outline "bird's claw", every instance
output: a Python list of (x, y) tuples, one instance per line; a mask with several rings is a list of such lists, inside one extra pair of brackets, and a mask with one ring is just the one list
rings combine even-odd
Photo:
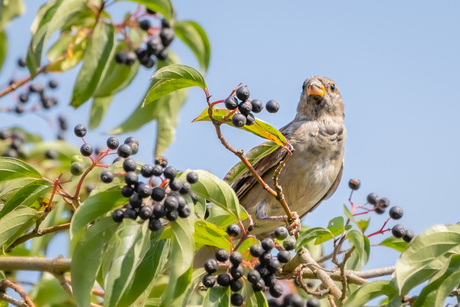
[(292, 212), (292, 215), (290, 219), (288, 219), (288, 223), (287, 227), (286, 227), (290, 235), (293, 236), (301, 230), (301, 225), (299, 216), (296, 212)]

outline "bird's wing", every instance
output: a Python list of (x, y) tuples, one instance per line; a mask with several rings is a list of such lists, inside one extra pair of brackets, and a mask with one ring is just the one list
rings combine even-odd
[(300, 217), (302, 218), (303, 217), (310, 212), (311, 212), (323, 201), (328, 199), (334, 194), (337, 189), (342, 177), (343, 171), (343, 161), (340, 169), (333, 183), (330, 188), (322, 198), (309, 210), (304, 214)]
[[(278, 166), (279, 162), (287, 156), (287, 152), (284, 148), (280, 147), (271, 153), (260, 160), (253, 166), (257, 173), (262, 177), (273, 169)], [(257, 183), (257, 179), (253, 176), (251, 172), (247, 171), (247, 172), (234, 182), (232, 186), (235, 192), (239, 199), (240, 199)], [(287, 128), (289, 124), (279, 130), (288, 140), (291, 133)]]

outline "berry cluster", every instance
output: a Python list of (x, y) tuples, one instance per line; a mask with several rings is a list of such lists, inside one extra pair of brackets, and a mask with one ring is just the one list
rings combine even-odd
[[(112, 216), (115, 222), (120, 222), (125, 218), (135, 219), (139, 217), (143, 220), (149, 220), (149, 230), (156, 231), (160, 229), (162, 224), (160, 220), (162, 218), (171, 221), (175, 221), (178, 217), (185, 218), (191, 214), (191, 209), (182, 195), (190, 193), (190, 184), (198, 182), (198, 175), (194, 172), (189, 172), (186, 177), (186, 183), (177, 178), (177, 170), (172, 166), (167, 166), (167, 160), (163, 157), (157, 158), (154, 165), (144, 164), (140, 170), (141, 175), (145, 178), (149, 178), (149, 183), (140, 182), (136, 172), (137, 166), (137, 162), (128, 157), (123, 160), (123, 168), (125, 172), (124, 179), (126, 184), (121, 190), (121, 194), (125, 197), (129, 197), (129, 202), (124, 207), (124, 209), (117, 209), (113, 211)], [(108, 170), (101, 172), (101, 181), (108, 183), (113, 180), (114, 174)], [(159, 185), (153, 180), (153, 177), (159, 177), (161, 181)]]
[[(40, 105), (45, 109), (49, 109), (57, 104), (58, 102), (57, 98), (50, 97), (45, 93), (45, 89), (46, 89), (44, 85), (39, 83), (34, 83), (29, 85), (28, 92), (20, 93), (18, 97), (18, 102), (15, 108), (11, 110), (17, 113), (17, 114), (21, 114), (25, 112), (24, 106), (30, 99), (31, 94), (35, 94), (39, 95)], [(58, 86), (58, 82), (52, 79), (48, 81), (47, 87), (50, 89), (56, 89)], [(20, 58), (17, 63), (20, 68), (26, 68), (26, 63), (24, 59)], [(14, 83), (13, 79), (10, 84)]]
[[(378, 214), (383, 214), (390, 205), (390, 200), (385, 197), (381, 198), (375, 193), (370, 193), (367, 197), (367, 203), (373, 206), (373, 209), (368, 211), (373, 211)], [(406, 230), (402, 225), (398, 224), (392, 228), (392, 233), (394, 237), (399, 238), (403, 238), (405, 242), (409, 242), (415, 237), (415, 233), (411, 230)], [(392, 206), (389, 211), (389, 215), (391, 219), (398, 220), (403, 217), (403, 208), (396, 206)], [(360, 185), (360, 181), (357, 179), (352, 179), (348, 183), (350, 188), (354, 191), (359, 189)]]
[[(138, 20), (138, 27), (147, 32), (145, 47), (140, 46), (133, 51), (135, 52), (130, 51), (126, 52), (118, 52), (115, 56), (115, 61), (120, 64), (130, 65), (134, 64), (136, 60), (139, 60), (140, 64), (148, 68), (152, 68), (155, 63), (154, 57), (161, 61), (168, 59), (168, 46), (171, 44), (175, 37), (174, 31), (169, 23), (166, 19), (161, 19), (161, 27), (153, 27), (148, 19)], [(147, 9), (149, 15), (151, 11)], [(157, 15), (154, 11), (152, 15)]]
[[(249, 126), (255, 123), (255, 116), (251, 113), (258, 113), (262, 111), (264, 107), (262, 101), (257, 99), (249, 100), (250, 93), (247, 86), (242, 86), (237, 89), (235, 93), (236, 97), (232, 94), (224, 101), (225, 105), (228, 110), (234, 110), (238, 109), (238, 112), (233, 115), (232, 120), (232, 124), (237, 127), (242, 127), (245, 125)], [(269, 100), (265, 106), (266, 110), (270, 113), (276, 113), (279, 109), (279, 103), (274, 100)], [(238, 99), (242, 100), (239, 103)]]
[[(207, 273), (202, 280), (204, 286), (208, 288), (213, 287), (217, 280), (217, 284), (223, 287), (230, 287), (233, 292), (231, 299), (231, 303), (236, 306), (242, 305), (244, 301), (243, 296), (236, 292), (240, 291), (243, 285), (241, 278), (246, 278), (251, 284), (254, 291), (265, 291), (267, 287), (271, 296), (278, 298), (283, 294), (283, 287), (277, 281), (276, 274), (281, 267), (282, 263), (286, 263), (290, 261), (292, 256), (289, 250), (293, 250), (295, 246), (295, 239), (288, 236), (288, 230), (284, 227), (278, 227), (275, 231), (274, 235), (279, 240), (284, 240), (283, 245), (284, 249), (278, 252), (276, 258), (272, 256), (272, 251), (275, 246), (275, 241), (271, 238), (266, 238), (262, 240), (260, 244), (255, 244), (250, 247), (249, 251), (252, 256), (258, 260), (245, 263), (241, 254), (236, 251), (230, 253), (224, 249), (218, 249), (215, 254), (215, 259), (208, 259), (205, 263), (204, 267)], [(236, 224), (232, 224), (227, 227), (227, 233), (232, 237), (236, 237), (240, 235), (241, 231), (240, 227)], [(217, 272), (219, 266), (218, 262), (227, 267), (227, 272), (221, 273), (216, 278), (213, 274)], [(245, 277), (243, 266), (249, 267), (249, 271)]]
[(9, 142), (9, 145), (7, 149), (2, 154), (2, 156), (7, 157), (17, 158), (19, 157), (21, 153), (21, 149), (22, 145), (26, 142), (26, 138), (24, 134), (19, 131), (11, 131), (7, 129), (5, 129), (0, 131), (0, 140), (4, 140)]
[[(112, 217), (115, 222), (122, 222), (123, 218), (149, 220), (149, 230), (156, 231), (162, 227), (161, 219), (163, 218), (169, 221), (175, 221), (179, 217), (184, 218), (188, 217), (191, 213), (190, 207), (182, 195), (190, 194), (191, 190), (190, 184), (198, 183), (198, 174), (194, 172), (189, 172), (186, 176), (186, 182), (182, 182), (177, 176), (178, 172), (173, 166), (168, 166), (167, 158), (161, 157), (157, 158), (154, 165), (145, 164), (138, 170), (138, 163), (130, 157), (137, 153), (139, 148), (139, 141), (133, 137), (128, 137), (120, 146), (119, 141), (116, 137), (109, 137), (106, 142), (108, 150), (102, 151), (107, 154), (112, 150), (117, 152), (118, 156), (112, 163), (122, 162), (124, 173), (115, 174), (110, 170), (101, 171), (100, 178), (103, 183), (110, 183), (114, 180), (115, 176), (123, 176), (126, 184), (121, 188), (121, 193), (124, 197), (129, 198), (128, 203), (121, 208), (117, 209), (112, 212)], [(74, 129), (75, 135), (83, 139), (84, 143), (80, 148), (80, 152), (82, 156), (90, 157), (93, 153), (93, 148), (90, 143), (85, 142), (83, 138), (87, 132), (85, 125), (77, 124)], [(82, 157), (77, 155), (72, 158), (71, 173), (75, 175), (81, 175), (83, 171)], [(143, 182), (139, 180), (138, 172), (149, 181)], [(156, 182), (155, 177), (160, 179), (161, 183)], [(192, 194), (192, 199), (196, 199)]]

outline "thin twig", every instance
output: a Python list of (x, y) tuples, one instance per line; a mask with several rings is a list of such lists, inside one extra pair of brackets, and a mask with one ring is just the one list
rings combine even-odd
[(34, 303), (32, 301), (25, 291), (19, 286), (6, 279), (0, 281), (0, 292), (5, 292), (7, 287), (13, 290), (20, 295), (20, 296), (29, 307), (35, 307)]
[(70, 223), (66, 223), (64, 224), (50, 227), (42, 229), (35, 229), (24, 235), (20, 237), (12, 244), (9, 246), (12, 248), (21, 244), (33, 238), (42, 236), (48, 234), (64, 230), (69, 229), (70, 225)]
[(8, 302), (8, 303), (18, 307), (30, 307), (23, 301), (19, 301), (10, 296), (3, 292), (0, 292), (0, 300)]
[[(290, 220), (293, 216), (285, 199), (283, 194), (281, 195), (271, 188), (269, 186), (261, 177), (257, 172), (244, 154), (243, 151), (234, 149), (225, 139), (222, 134), (220, 127), (222, 123), (214, 118), (214, 107), (210, 101), (210, 97), (209, 93), (207, 89), (205, 89), (206, 98), (208, 106), (208, 114), (215, 128), (217, 136), (220, 141), (225, 148), (237, 156), (243, 163), (264, 189), (279, 201), (287, 215)], [(280, 170), (281, 172), (282, 166)]]

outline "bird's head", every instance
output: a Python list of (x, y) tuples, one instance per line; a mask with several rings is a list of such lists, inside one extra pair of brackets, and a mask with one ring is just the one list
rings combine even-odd
[(339, 89), (334, 81), (326, 77), (316, 76), (308, 78), (303, 84), (301, 95), (297, 110), (297, 116), (315, 119), (319, 118), (324, 115), (335, 116), (343, 116), (344, 107)]

